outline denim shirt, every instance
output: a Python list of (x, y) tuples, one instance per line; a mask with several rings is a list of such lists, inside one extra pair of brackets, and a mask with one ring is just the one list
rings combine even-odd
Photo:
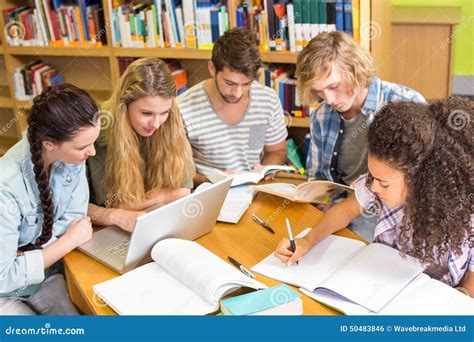
[[(41, 234), (42, 229), (43, 217), (37, 184), (35, 180), (29, 144), (25, 135), (22, 140), (12, 147), (0, 160), (0, 296), (21, 296), (30, 295), (35, 292), (39, 285), (29, 286), (39, 284), (45, 279), (44, 258), (40, 249), (25, 252), (21, 255), (17, 255), (18, 248), (34, 242)], [(51, 166), (50, 177), (50, 185), (52, 198), (54, 205), (54, 220), (52, 236), (50, 243), (60, 236), (64, 234), (69, 224), (74, 218), (86, 216), (89, 194), (84, 164), (78, 165), (56, 162)]]

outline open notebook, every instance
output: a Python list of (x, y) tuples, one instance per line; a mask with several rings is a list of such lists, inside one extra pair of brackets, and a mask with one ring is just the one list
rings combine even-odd
[[(468, 313), (472, 314), (474, 308), (472, 299), (422, 273), (424, 268), (419, 261), (410, 256), (402, 257), (398, 250), (382, 244), (374, 243), (367, 245), (359, 241), (335, 235), (331, 235), (312, 248), (297, 265), (288, 267), (275, 257), (271, 255), (252, 268), (253, 271), (289, 284), (299, 286), (304, 293), (313, 298), (346, 314), (416, 314), (430, 312), (429, 314)], [(436, 300), (440, 296), (453, 299), (453, 309), (449, 311), (444, 310), (448, 302)], [(311, 229), (306, 229), (298, 237), (304, 236)], [(417, 307), (418, 311), (414, 311), (412, 307)]]
[(153, 261), (114, 279), (95, 285), (92, 290), (105, 302), (120, 315), (202, 315), (214, 312), (219, 309), (219, 300), (224, 296), (242, 287), (248, 287), (256, 289), (267, 288), (263, 284), (245, 275), (197, 243), (192, 241), (177, 239), (167, 239), (159, 241), (153, 248), (151, 254)]

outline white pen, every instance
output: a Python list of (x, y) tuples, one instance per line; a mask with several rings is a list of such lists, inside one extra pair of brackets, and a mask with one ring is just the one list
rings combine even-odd
[[(290, 223), (288, 218), (286, 218), (286, 226), (288, 231), (289, 241), (290, 239), (290, 244), (292, 252), (295, 252), (296, 250), (296, 244), (294, 240), (292, 231)], [(296, 261), (297, 266), (298, 265), (298, 261)]]

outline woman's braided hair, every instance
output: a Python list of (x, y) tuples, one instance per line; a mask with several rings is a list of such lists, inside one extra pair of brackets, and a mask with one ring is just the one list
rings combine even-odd
[(98, 116), (98, 107), (94, 101), (87, 92), (71, 84), (63, 84), (56, 86), (50, 86), (44, 89), (40, 95), (34, 98), (27, 120), (28, 124), (27, 135), (30, 146), (31, 157), (36, 182), (38, 186), (40, 200), (43, 217), (42, 232), (36, 241), (21, 248), (22, 251), (37, 249), (51, 239), (54, 219), (54, 205), (49, 184), (49, 172), (45, 168), (43, 157), (43, 141), (47, 140), (57, 143), (68, 141), (80, 130), (86, 127), (96, 125)]

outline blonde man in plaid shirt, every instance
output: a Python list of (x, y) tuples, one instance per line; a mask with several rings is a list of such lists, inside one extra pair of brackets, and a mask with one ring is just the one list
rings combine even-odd
[(474, 236), (474, 216), (472, 212), (473, 166), (472, 157), (473, 143), (470, 127), (474, 114), (474, 102), (465, 99), (453, 97), (427, 105), (414, 103), (392, 103), (383, 108), (369, 127), (368, 138), (368, 173), (355, 180), (355, 194), (331, 208), (304, 238), (296, 239), (296, 252), (291, 252), (289, 239), (282, 239), (275, 254), (283, 262), (289, 264), (296, 262), (314, 245), (329, 235), (345, 227), (362, 212), (366, 215), (376, 215), (378, 219), (375, 229), (375, 241), (388, 245), (421, 260), (426, 266), (425, 273), (473, 297), (474, 293), (474, 249), (472, 243)]
[[(298, 56), (296, 74), (304, 103), (313, 103), (316, 99), (321, 103), (311, 115), (310, 146), (306, 164), (308, 180), (321, 179), (350, 185), (362, 174), (367, 173), (367, 131), (378, 110), (387, 103), (405, 101), (425, 103), (424, 98), (417, 92), (401, 85), (384, 81), (375, 76), (375, 68), (371, 55), (344, 32), (319, 33)], [(361, 216), (349, 227), (355, 232), (369, 241), (373, 239), (373, 229), (375, 222)]]

